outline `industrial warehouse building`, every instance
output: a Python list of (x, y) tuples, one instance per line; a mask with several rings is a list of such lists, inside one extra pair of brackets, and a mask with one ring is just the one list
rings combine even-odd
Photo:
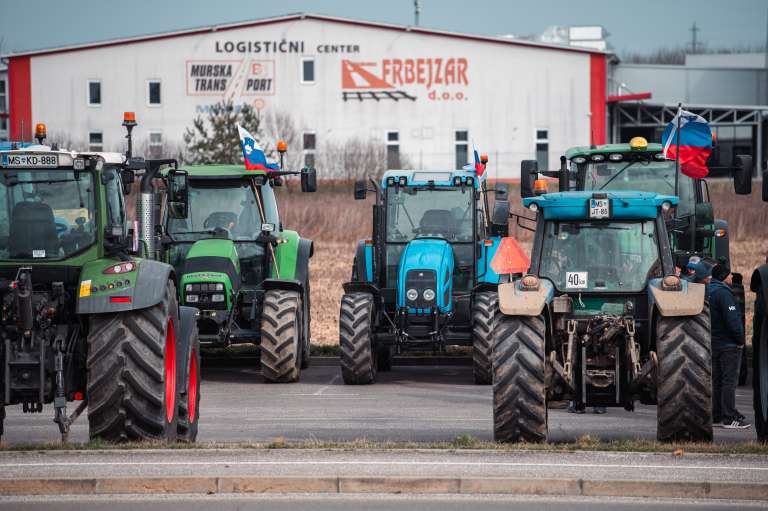
[(10, 101), (9, 138), (30, 140), (34, 123), (45, 122), (54, 138), (80, 148), (121, 150), (125, 135), (120, 123), (124, 111), (135, 111), (140, 125), (134, 133), (151, 153), (183, 146), (183, 135), (199, 114), (204, 116), (212, 104), (225, 100), (253, 105), (267, 122), (283, 114), (295, 124), (304, 159), (311, 164), (327, 143), (343, 144), (351, 140), (372, 141), (386, 148), (388, 167), (406, 164), (421, 168), (455, 168), (470, 160), (473, 145), (490, 156), (492, 176), (517, 177), (522, 159), (538, 158), (543, 166), (556, 167), (559, 155), (572, 145), (606, 142), (606, 62), (609, 54), (602, 50), (495, 37), (487, 37), (314, 15), (292, 15), (255, 21), (18, 54), (8, 56)]

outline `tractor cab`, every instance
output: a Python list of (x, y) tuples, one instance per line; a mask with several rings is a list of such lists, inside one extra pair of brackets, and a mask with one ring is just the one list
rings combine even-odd
[[(534, 196), (533, 186), (537, 174), (558, 178), (558, 191), (579, 190), (600, 192), (607, 191), (642, 191), (678, 196), (679, 202), (667, 219), (675, 260), (679, 267), (684, 267), (689, 257), (694, 254), (727, 263), (730, 261), (728, 229), (726, 221), (715, 219), (706, 180), (692, 178), (676, 171), (676, 161), (664, 159), (662, 145), (653, 143), (649, 144), (643, 137), (635, 137), (628, 143), (576, 147), (569, 149), (561, 159), (561, 169), (554, 171), (539, 171), (534, 160), (522, 162), (521, 191), (523, 197)], [(736, 194), (749, 194), (751, 189), (752, 160), (750, 156), (737, 156), (732, 172)]]
[[(371, 302), (370, 336), (355, 340), (374, 352), (378, 367), (389, 368), (392, 353), (407, 350), (443, 351), (448, 345), (471, 345), (477, 348), (476, 378), (481, 384), (490, 381), (490, 371), (487, 344), (491, 318), (482, 312), (490, 307), (499, 278), (491, 263), (508, 231), (509, 207), (506, 184), (497, 184), (490, 190), (475, 168), (470, 166), (464, 169), (441, 171), (389, 170), (379, 181), (358, 181), (355, 185), (355, 199), (364, 199), (371, 190), (377, 199), (373, 207), (373, 237), (359, 242), (353, 266), (351, 282), (345, 284), (345, 297), (342, 301), (342, 351), (355, 348), (345, 342), (347, 307), (353, 307), (353, 298)], [(342, 355), (342, 365), (345, 383), (372, 383), (373, 372), (353, 367), (354, 361), (345, 366), (346, 355)], [(348, 353), (351, 360), (355, 353)]]

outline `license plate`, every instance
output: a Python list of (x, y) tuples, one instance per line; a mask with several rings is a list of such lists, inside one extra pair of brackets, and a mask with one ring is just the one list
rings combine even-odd
[(589, 208), (589, 217), (592, 219), (602, 219), (610, 217), (610, 204), (609, 199), (590, 199)]
[(4, 154), (2, 157), (2, 166), (10, 168), (55, 168), (59, 166), (59, 157), (55, 154), (47, 154), (43, 155), (39, 154)]

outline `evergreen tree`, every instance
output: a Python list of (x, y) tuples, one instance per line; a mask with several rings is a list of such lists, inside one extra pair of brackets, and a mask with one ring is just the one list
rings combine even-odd
[(243, 162), (242, 150), (236, 125), (239, 124), (253, 135), (256, 141), (261, 147), (270, 161), (274, 160), (274, 149), (265, 139), (261, 125), (262, 120), (258, 111), (248, 104), (236, 105), (230, 100), (223, 100), (215, 104), (211, 105), (206, 117), (199, 115), (194, 119), (192, 128), (187, 128), (183, 137), (186, 147), (186, 161), (191, 164), (219, 163), (224, 164), (237, 164)]

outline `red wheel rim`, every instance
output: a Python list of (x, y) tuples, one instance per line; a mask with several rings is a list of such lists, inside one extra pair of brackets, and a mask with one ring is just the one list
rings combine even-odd
[(188, 409), (190, 425), (194, 423), (196, 419), (197, 384), (198, 374), (198, 367), (196, 350), (192, 350), (189, 371)]
[(176, 384), (176, 344), (175, 331), (173, 319), (169, 319), (166, 338), (165, 349), (165, 390), (166, 418), (169, 423), (173, 421), (175, 410)]

